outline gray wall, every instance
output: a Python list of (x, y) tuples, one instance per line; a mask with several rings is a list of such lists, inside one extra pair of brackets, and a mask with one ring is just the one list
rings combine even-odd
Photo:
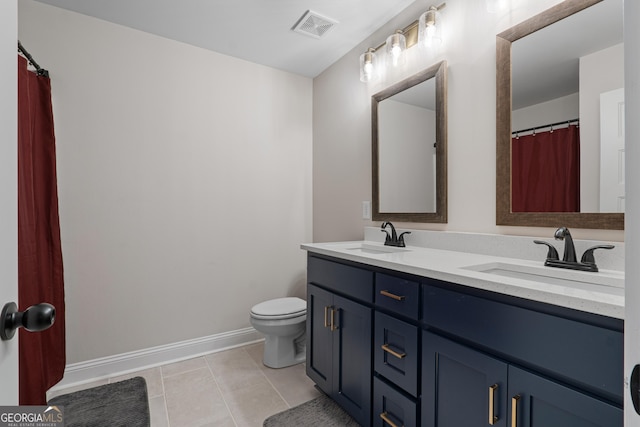
[[(363, 238), (363, 226), (380, 224), (362, 219), (361, 202), (371, 199), (371, 134), (370, 97), (382, 89), (443, 59), (448, 62), (448, 131), (449, 157), (448, 161), (449, 205), (448, 225), (407, 223), (400, 226), (412, 228), (537, 236), (552, 236), (552, 228), (507, 227), (495, 225), (495, 96), (495, 42), (496, 34), (556, 4), (559, 0), (546, 0), (511, 2), (512, 9), (493, 14), (487, 12), (483, 1), (451, 0), (441, 12), (445, 21), (443, 46), (436, 52), (424, 52), (413, 46), (406, 52), (412, 55), (403, 71), (388, 74), (384, 80), (369, 85), (359, 82), (358, 57), (369, 47), (377, 46), (396, 29), (408, 25), (433, 3), (419, 0), (342, 58), (314, 80), (314, 125), (313, 224), (314, 242)], [(623, 231), (572, 230), (575, 237), (585, 239), (623, 241)]]
[(68, 364), (250, 327), (249, 310), (253, 304), (271, 298), (305, 294), (305, 254), (299, 248), (300, 243), (311, 240), (311, 132), (312, 80), (28, 0), (19, 1), (19, 37), (51, 75), (57, 142), (61, 227), (66, 283)]

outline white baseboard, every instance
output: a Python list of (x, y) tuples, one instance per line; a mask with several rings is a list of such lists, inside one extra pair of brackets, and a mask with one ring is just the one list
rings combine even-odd
[(91, 360), (67, 365), (63, 379), (50, 390), (55, 391), (93, 381), (117, 376), (170, 363), (176, 362), (260, 341), (264, 339), (263, 335), (258, 332), (252, 327), (242, 329), (209, 336), (151, 348)]

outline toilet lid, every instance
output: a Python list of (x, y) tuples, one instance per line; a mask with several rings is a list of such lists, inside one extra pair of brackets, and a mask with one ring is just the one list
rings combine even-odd
[(285, 297), (287, 298), (282, 298), (265, 301), (254, 306), (251, 310), (252, 314), (264, 317), (271, 317), (288, 318), (306, 314), (306, 301), (296, 297)]

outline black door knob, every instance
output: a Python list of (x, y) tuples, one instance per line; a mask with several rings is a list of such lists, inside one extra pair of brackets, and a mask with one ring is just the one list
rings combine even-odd
[(29, 307), (23, 312), (17, 311), (17, 306), (13, 301), (4, 305), (0, 317), (0, 339), (5, 340), (10, 340), (14, 335), (17, 328), (23, 327), (28, 331), (33, 332), (45, 330), (52, 326), (55, 320), (55, 307), (47, 303), (42, 303)]
[(640, 416), (640, 365), (635, 365), (632, 372), (630, 383), (630, 387), (632, 402), (635, 410)]

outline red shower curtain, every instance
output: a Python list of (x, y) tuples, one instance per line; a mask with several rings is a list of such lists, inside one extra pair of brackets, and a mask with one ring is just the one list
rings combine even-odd
[(512, 212), (580, 212), (580, 158), (579, 129), (576, 125), (570, 127), (518, 137), (512, 139)]
[(58, 212), (55, 145), (50, 82), (49, 78), (37, 75), (27, 69), (27, 61), (18, 55), (18, 288), (19, 310), (23, 311), (31, 305), (46, 302), (56, 306), (56, 316), (54, 325), (46, 331), (33, 333), (20, 329), (19, 344), (19, 400), (21, 405), (44, 405), (46, 401), (46, 391), (62, 379), (66, 362), (65, 347), (65, 316), (63, 271)]

